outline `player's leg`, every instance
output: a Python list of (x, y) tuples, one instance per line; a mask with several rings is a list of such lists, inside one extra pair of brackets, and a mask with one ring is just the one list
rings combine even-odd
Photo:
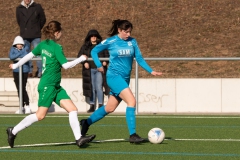
[(80, 147), (87, 143), (92, 141), (95, 137), (95, 135), (86, 136), (82, 136), (80, 131), (80, 127), (78, 119), (78, 111), (76, 107), (72, 101), (71, 101), (69, 96), (67, 94), (65, 90), (61, 87), (58, 92), (55, 102), (69, 113), (69, 123), (74, 135), (76, 142), (76, 144)]
[(120, 94), (119, 96), (123, 101), (127, 103), (126, 114), (126, 119), (129, 132), (130, 136), (129, 140), (131, 144), (132, 143), (139, 143), (143, 141), (144, 141), (144, 139), (140, 137), (140, 136), (136, 134), (136, 122), (135, 113), (136, 107), (135, 109), (136, 103), (136, 101), (134, 96), (130, 88), (125, 88)]
[(27, 116), (19, 123), (14, 127), (10, 127), (6, 129), (8, 136), (8, 142), (11, 148), (13, 148), (14, 144), (14, 141), (16, 137), (17, 133), (28, 127), (34, 123), (41, 120), (46, 116), (48, 109), (49, 108), (43, 107), (39, 107), (36, 113), (32, 114), (31, 114)]
[(82, 135), (86, 135), (87, 132), (89, 128), (89, 126), (105, 117), (108, 114), (114, 111), (117, 107), (121, 101), (120, 101), (115, 97), (112, 95), (110, 95), (107, 103), (106, 106), (103, 106), (94, 111), (94, 113), (92, 113), (88, 119), (83, 119), (80, 121), (81, 127), (82, 125), (81, 133)]
[(31, 114), (26, 117), (18, 124), (13, 128), (14, 127), (9, 127), (7, 130), (8, 138), (8, 142), (11, 147), (15, 146), (14, 145), (14, 140), (18, 132), (28, 127), (35, 122), (39, 121), (44, 119), (46, 115), (48, 110), (56, 96), (57, 92), (57, 91), (54, 86), (47, 86), (49, 87), (39, 88), (38, 89), (39, 96), (38, 101), (38, 107), (39, 105), (37, 112), (33, 114)]
[[(118, 96), (122, 89), (128, 87), (128, 86), (125, 81), (120, 77), (122, 76), (117, 76), (113, 75), (115, 76), (108, 76), (108, 85), (111, 90), (111, 92), (106, 106), (101, 107), (94, 111), (94, 113), (87, 119), (82, 119), (80, 123), (82, 127), (81, 133), (84, 135), (86, 134), (88, 130), (90, 125), (100, 120), (106, 116), (108, 114), (114, 111), (117, 107), (121, 101), (121, 100)], [(119, 85), (120, 83), (122, 85)], [(118, 85), (116, 85), (117, 83)]]

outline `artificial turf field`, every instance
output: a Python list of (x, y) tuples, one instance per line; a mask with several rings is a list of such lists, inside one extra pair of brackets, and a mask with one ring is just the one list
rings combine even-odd
[[(152, 144), (148, 141), (139, 145), (131, 144), (126, 140), (129, 138), (125, 117), (120, 115), (109, 115), (100, 121), (91, 126), (88, 133), (97, 135), (93, 142), (89, 143), (82, 148), (78, 148), (74, 143), (74, 137), (68, 122), (68, 115), (48, 115), (43, 121), (35, 123), (30, 127), (20, 132), (15, 140), (15, 148), (9, 148), (7, 141), (6, 127), (15, 125), (23, 119), (25, 115), (0, 115), (0, 159), (11, 159), (15, 160), (20, 159), (50, 159), (54, 160), (67, 159), (80, 159), (84, 160), (99, 159), (97, 160), (107, 159), (142, 160), (160, 159), (175, 160), (196, 160), (200, 159), (209, 160), (213, 159), (219, 160), (224, 159), (240, 159), (240, 117), (236, 116), (222, 116), (182, 115), (136, 115), (137, 126), (136, 130), (139, 135), (147, 139), (147, 134), (150, 129), (154, 127), (158, 127), (163, 129), (166, 136), (164, 142), (160, 144)], [(88, 115), (79, 115), (79, 120), (88, 117)]]

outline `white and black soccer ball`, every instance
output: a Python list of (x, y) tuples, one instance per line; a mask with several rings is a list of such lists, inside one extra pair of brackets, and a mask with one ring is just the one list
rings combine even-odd
[(163, 142), (165, 137), (165, 135), (164, 131), (160, 128), (152, 128), (148, 133), (148, 139), (151, 143), (155, 144), (159, 144)]

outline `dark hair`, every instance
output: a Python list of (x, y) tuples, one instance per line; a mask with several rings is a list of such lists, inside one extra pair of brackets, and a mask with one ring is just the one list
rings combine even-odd
[(90, 46), (92, 46), (91, 40), (90, 40), (92, 36), (96, 36), (97, 37), (97, 41), (96, 41), (98, 45), (102, 40), (102, 38), (97, 30), (93, 29), (91, 30), (89, 30), (89, 31), (86, 37), (85, 36), (84, 44), (86, 47), (87, 50)]
[(127, 20), (123, 20), (117, 19), (118, 20), (113, 20), (112, 22), (112, 26), (108, 33), (109, 36), (112, 36), (118, 34), (118, 28), (120, 28), (122, 30), (126, 30), (130, 28), (134, 28), (133, 27), (132, 23)]
[(48, 25), (44, 27), (42, 32), (43, 32), (44, 35), (46, 39), (52, 39), (54, 40), (55, 38), (54, 33), (57, 32), (61, 31), (62, 30), (61, 25), (62, 24), (57, 21), (51, 21), (47, 24)]

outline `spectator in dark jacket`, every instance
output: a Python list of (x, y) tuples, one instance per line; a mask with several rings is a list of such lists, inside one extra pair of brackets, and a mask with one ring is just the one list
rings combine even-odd
[[(108, 60), (103, 60), (102, 63), (104, 67), (105, 71), (104, 74), (98, 71), (96, 66), (94, 62), (92, 61), (87, 61), (83, 62), (82, 69), (82, 76), (83, 84), (82, 82), (83, 91), (83, 95), (90, 98), (90, 107), (87, 113), (95, 111), (96, 107), (95, 106), (97, 100), (98, 104), (98, 107), (101, 107), (104, 103), (104, 94), (107, 95), (109, 94), (109, 89), (106, 82), (106, 72), (107, 68)], [(90, 53), (93, 48), (102, 41), (102, 38), (97, 30), (90, 30), (87, 35), (81, 48), (78, 54), (78, 58), (82, 55), (86, 55), (87, 57), (91, 58), (91, 54)], [(99, 57), (104, 58), (108, 58), (109, 54), (107, 50), (103, 51), (103, 52), (99, 53)], [(104, 91), (103, 93), (103, 89), (104, 87)]]
[[(24, 40), (29, 42), (30, 46), (29, 47), (31, 50), (31, 46), (34, 48), (40, 43), (41, 39), (41, 30), (43, 27), (46, 21), (46, 19), (44, 11), (41, 5), (34, 2), (34, 0), (23, 0), (20, 5), (16, 8), (16, 16), (17, 22), (20, 28), (20, 35)], [(42, 61), (40, 60), (38, 61), (37, 62), (37, 71), (35, 76), (40, 78), (41, 77), (42, 69)], [(33, 65), (30, 69), (29, 76), (32, 77), (32, 75)]]

